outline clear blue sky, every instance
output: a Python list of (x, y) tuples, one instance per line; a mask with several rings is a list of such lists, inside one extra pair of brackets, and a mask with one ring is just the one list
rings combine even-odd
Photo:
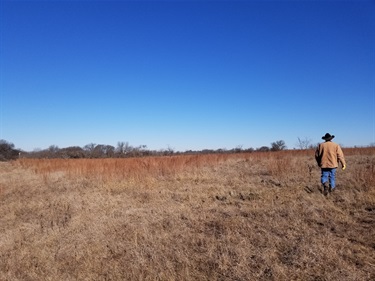
[(284, 140), (289, 149), (295, 147), (298, 137), (311, 139), (312, 143), (318, 143), (326, 132), (336, 135), (335, 141), (345, 146), (368, 145), (375, 142), (375, 1), (34, 1), (0, 1), (0, 137), (27, 151), (37, 148), (83, 146), (90, 143), (116, 145), (118, 141), (127, 141), (132, 146), (147, 145), (148, 149), (165, 149), (169, 147), (177, 151), (226, 148), (231, 149), (240, 145), (244, 148), (267, 146), (278, 140)]

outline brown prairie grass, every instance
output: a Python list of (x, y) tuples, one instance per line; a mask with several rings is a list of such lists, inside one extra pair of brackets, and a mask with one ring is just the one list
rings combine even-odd
[(316, 166), (311, 151), (283, 151), (279, 153), (263, 153), (220, 155), (201, 155), (123, 159), (81, 160), (41, 160), (21, 159), (11, 163), (0, 163), (0, 229), (0, 280), (375, 280), (375, 190), (373, 169), (375, 160), (375, 150), (357, 150), (347, 152), (347, 171), (338, 170), (338, 190), (327, 198), (318, 191), (320, 171)]

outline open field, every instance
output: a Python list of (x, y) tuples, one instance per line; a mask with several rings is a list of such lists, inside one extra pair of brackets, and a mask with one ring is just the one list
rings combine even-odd
[(196, 155), (118, 159), (78, 159), (74, 160), (52, 159), (24, 159), (0, 164), (0, 280), (241, 280), (375, 280), (375, 148), (344, 149), (348, 166), (346, 171), (337, 170), (337, 191), (325, 198), (319, 190), (320, 171), (315, 162), (312, 151), (286, 151), (267, 153)]

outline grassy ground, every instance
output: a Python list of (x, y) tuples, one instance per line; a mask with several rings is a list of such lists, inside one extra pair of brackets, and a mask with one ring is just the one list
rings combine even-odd
[(313, 152), (286, 151), (278, 153), (255, 153), (249, 154), (154, 157), (133, 159), (71, 160), (42, 160), (22, 159), (9, 163), (0, 163), (0, 280), (341, 280), (375, 280), (375, 149), (355, 149), (344, 151), (349, 166), (345, 172), (339, 169), (337, 191), (325, 198), (319, 190), (320, 171), (313, 160)]

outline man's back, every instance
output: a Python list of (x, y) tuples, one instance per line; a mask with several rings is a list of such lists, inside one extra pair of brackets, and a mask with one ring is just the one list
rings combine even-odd
[(315, 156), (316, 160), (321, 168), (337, 168), (338, 166), (338, 162), (340, 162), (343, 166), (345, 165), (345, 161), (343, 153), (340, 146), (337, 144), (331, 141), (326, 141), (326, 142), (319, 144), (319, 145), (316, 151)]

